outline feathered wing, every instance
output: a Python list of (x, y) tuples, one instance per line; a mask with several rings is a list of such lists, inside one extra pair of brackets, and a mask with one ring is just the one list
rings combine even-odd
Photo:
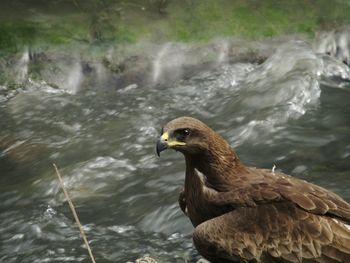
[(350, 204), (345, 201), (337, 195), (323, 188), (290, 176), (288, 176), (288, 180), (283, 178), (277, 180), (277, 184), (278, 190), (282, 197), (293, 202), (305, 210), (315, 214), (322, 215), (326, 215), (332, 217), (336, 217), (350, 224)]
[(293, 177), (279, 173), (273, 173), (269, 170), (252, 169), (247, 175), (247, 180), (241, 178), (235, 182), (234, 190), (226, 192), (218, 192), (211, 188), (207, 187), (203, 183), (203, 191), (205, 199), (212, 205), (225, 207), (232, 206), (232, 211), (207, 221), (196, 227), (194, 239), (198, 250), (209, 259), (230, 262), (239, 261), (241, 257), (248, 262), (253, 259), (269, 262), (315, 262), (325, 263), (332, 262), (350, 262), (350, 205), (337, 195), (323, 188)]
[(253, 207), (262, 204), (290, 201), (305, 211), (318, 215), (326, 215), (330, 217), (336, 218), (350, 224), (350, 204), (337, 195), (321, 187), (291, 176), (280, 173), (273, 173), (269, 170), (261, 169), (252, 169), (251, 174), (247, 174), (247, 180), (237, 181), (234, 190), (226, 192), (219, 192), (207, 187), (203, 183), (203, 189), (208, 201), (220, 205), (231, 205), (234, 207)]
[(184, 189), (180, 191), (178, 199), (178, 202), (181, 209), (184, 214), (187, 215), (187, 208), (185, 196)]
[(350, 231), (344, 223), (332, 218), (320, 216), (304, 211), (291, 202), (283, 202), (272, 204), (262, 204), (255, 207), (242, 207), (218, 217), (208, 220), (196, 227), (193, 237), (195, 245), (201, 254), (213, 262), (289, 262), (293, 263), (308, 262), (330, 263), (335, 262), (350, 262)]

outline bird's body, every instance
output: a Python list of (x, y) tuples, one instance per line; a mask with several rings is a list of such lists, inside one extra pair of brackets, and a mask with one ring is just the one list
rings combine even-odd
[(195, 228), (193, 236), (194, 243), (200, 254), (212, 262), (309, 262), (330, 263), (337, 262), (350, 263), (350, 204), (345, 201), (337, 195), (323, 188), (291, 176), (270, 170), (245, 167), (226, 141), (203, 123), (195, 119), (187, 117), (183, 117), (174, 120), (165, 125), (163, 141), (158, 144), (158, 151), (167, 148), (173, 148), (183, 153), (186, 160), (186, 168), (185, 187), (179, 198), (180, 207), (187, 215)]

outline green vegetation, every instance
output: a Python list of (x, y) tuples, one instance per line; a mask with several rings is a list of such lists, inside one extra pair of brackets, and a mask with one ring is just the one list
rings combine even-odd
[(350, 2), (346, 0), (329, 1), (325, 0), (296, 0), (292, 1), (276, 0), (185, 0), (181, 1), (169, 0), (134, 0), (124, 1), (102, 0), (3, 0), (0, 4), (0, 54), (6, 52), (15, 52), (26, 46), (34, 47), (70, 43), (110, 43), (119, 44), (132, 43), (141, 40), (147, 40), (159, 42), (166, 41), (206, 41), (212, 38), (221, 37), (258, 38), (277, 36), (287, 34), (306, 34), (312, 37), (317, 30), (335, 28), (345, 24), (350, 24)]

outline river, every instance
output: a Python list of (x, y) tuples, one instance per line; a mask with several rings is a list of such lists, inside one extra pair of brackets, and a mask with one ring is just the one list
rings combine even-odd
[[(163, 124), (176, 117), (186, 115), (201, 119), (227, 139), (246, 165), (276, 169), (326, 187), (350, 202), (350, 110), (350, 71), (348, 66), (326, 55), (316, 54), (309, 44), (299, 41), (292, 41), (282, 45), (263, 64), (245, 63), (225, 63), (221, 57), (217, 66), (197, 71), (191, 76), (155, 85), (130, 85), (113, 89), (100, 88), (96, 81), (93, 87), (80, 82), (79, 69), (72, 67), (67, 86), (73, 87), (79, 83), (79, 90), (54, 88), (44, 82), (28, 80), (24, 88), (14, 90), (4, 85), (0, 86), (0, 139), (0, 262), (89, 262), (89, 258), (51, 164), (57, 163), (90, 242), (97, 262), (128, 262), (148, 254), (159, 262), (195, 262), (199, 257), (191, 241), (192, 225), (179, 209), (177, 199), (184, 182), (184, 160), (180, 153), (168, 151), (158, 158), (155, 153), (155, 144)], [(155, 64), (152, 77), (157, 78), (162, 74), (162, 65)], [(19, 66), (19, 77), (26, 73), (24, 66)], [(28, 60), (25, 54), (21, 62)]]

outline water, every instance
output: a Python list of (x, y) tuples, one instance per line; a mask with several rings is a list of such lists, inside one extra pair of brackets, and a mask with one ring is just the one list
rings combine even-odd
[[(160, 159), (156, 157), (154, 149), (162, 124), (180, 115), (190, 115), (201, 119), (220, 133), (234, 146), (242, 161), (248, 165), (271, 168), (276, 164), (276, 169), (303, 178), (330, 189), (350, 201), (350, 178), (348, 174), (350, 163), (350, 116), (348, 106), (350, 98), (350, 71), (346, 65), (327, 56), (315, 53), (309, 45), (302, 42), (291, 42), (282, 46), (262, 65), (246, 63), (220, 64), (213, 69), (200, 71), (187, 79), (179, 79), (168, 84), (143, 86), (135, 85), (113, 89), (101, 89), (97, 86), (85, 86), (78, 65), (73, 63), (66, 85), (56, 89), (44, 82), (27, 80), (25, 88), (14, 91), (4, 86), (0, 87), (1, 112), (0, 147), (0, 262), (90, 262), (75, 223), (58, 183), (51, 163), (57, 163), (64, 178), (65, 184), (72, 197), (96, 258), (97, 262), (127, 262), (149, 254), (160, 262), (195, 262), (199, 257), (192, 244), (191, 235), (192, 227), (177, 205), (177, 198), (184, 182), (184, 159), (178, 152), (165, 152)], [(165, 54), (160, 54), (154, 64), (159, 69), (153, 78), (159, 78), (162, 73), (159, 62)], [(73, 89), (73, 83), (79, 83), (79, 89)]]
[(350, 26), (344, 26), (335, 31), (326, 32), (322, 32), (318, 34), (318, 39), (316, 47), (318, 52), (325, 53), (329, 54), (337, 58), (342, 61), (348, 65), (350, 65)]

